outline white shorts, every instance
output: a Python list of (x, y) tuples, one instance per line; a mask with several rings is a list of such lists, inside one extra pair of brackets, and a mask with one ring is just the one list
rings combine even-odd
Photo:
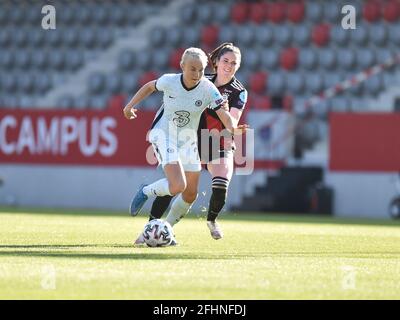
[(156, 139), (152, 139), (151, 142), (156, 156), (159, 163), (163, 167), (167, 164), (174, 162), (180, 162), (185, 172), (197, 172), (201, 171), (201, 164), (198, 149), (197, 142), (187, 142), (183, 144), (178, 146), (178, 143), (172, 139), (164, 141)]

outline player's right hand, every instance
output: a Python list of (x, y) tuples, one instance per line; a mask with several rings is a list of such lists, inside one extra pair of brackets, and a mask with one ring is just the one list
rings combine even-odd
[(137, 109), (135, 109), (135, 108), (128, 105), (123, 109), (124, 116), (129, 120), (134, 119), (138, 116), (136, 115)]

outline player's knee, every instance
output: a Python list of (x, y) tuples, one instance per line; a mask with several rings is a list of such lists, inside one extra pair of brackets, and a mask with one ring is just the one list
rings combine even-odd
[(186, 182), (183, 180), (179, 181), (177, 181), (170, 184), (169, 186), (169, 190), (172, 196), (176, 195), (185, 191), (186, 187)]
[(212, 212), (216, 212), (217, 213), (221, 211), (225, 204), (226, 203), (227, 189), (223, 188), (213, 188), (212, 190), (212, 194), (211, 198), (210, 205)]
[(196, 201), (198, 195), (197, 191), (185, 191), (182, 195), (184, 201), (188, 203), (192, 203)]

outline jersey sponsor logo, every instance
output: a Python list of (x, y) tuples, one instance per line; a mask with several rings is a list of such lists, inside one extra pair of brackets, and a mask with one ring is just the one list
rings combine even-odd
[(247, 91), (242, 91), (239, 95), (240, 100), (244, 103), (248, 102), (247, 101)]
[(224, 101), (224, 99), (219, 99), (215, 101), (216, 106), (217, 105), (221, 105)]
[(196, 108), (197, 107), (200, 107), (202, 105), (202, 101), (201, 100), (197, 100), (195, 103)]
[(169, 98), (174, 99), (177, 97), (169, 96)]
[(178, 127), (183, 127), (187, 125), (190, 121), (190, 112), (185, 111), (181, 110), (183, 111), (176, 111), (174, 114), (178, 116), (173, 118), (173, 123)]

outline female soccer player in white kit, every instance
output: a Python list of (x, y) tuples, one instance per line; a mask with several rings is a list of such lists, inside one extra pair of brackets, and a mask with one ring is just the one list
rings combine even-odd
[(188, 211), (197, 197), (197, 190), (201, 167), (197, 143), (197, 130), (202, 112), (207, 108), (214, 110), (228, 131), (233, 135), (245, 132), (248, 126), (244, 125), (235, 126), (230, 114), (222, 107), (226, 102), (214, 84), (204, 77), (204, 71), (207, 64), (207, 56), (200, 48), (187, 48), (182, 56), (181, 63), (182, 74), (165, 74), (158, 79), (150, 82), (141, 87), (124, 109), (124, 114), (127, 119), (136, 119), (136, 105), (156, 90), (163, 92), (163, 104), (157, 113), (148, 139), (152, 144), (159, 162), (162, 166), (166, 177), (148, 185), (141, 186), (132, 201), (130, 211), (133, 216), (137, 215), (147, 199), (151, 196), (179, 195), (174, 199), (166, 219), (172, 226), (180, 220)]

